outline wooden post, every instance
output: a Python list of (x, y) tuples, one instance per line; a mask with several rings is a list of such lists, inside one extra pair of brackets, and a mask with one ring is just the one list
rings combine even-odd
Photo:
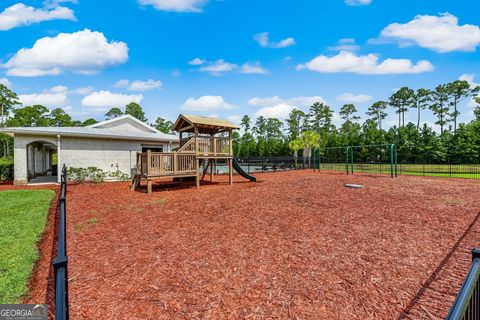
[(140, 152), (137, 152), (137, 156), (136, 159), (137, 163), (136, 164), (137, 174), (142, 174), (142, 166), (143, 164), (141, 163), (142, 159), (141, 154)]
[(232, 136), (232, 129), (230, 129), (229, 132), (229, 155), (232, 156), (233, 156), (233, 151)]
[(173, 166), (174, 174), (176, 174), (178, 170), (178, 161), (177, 152), (174, 152), (173, 161)]
[(199, 164), (200, 160), (198, 159), (194, 160), (196, 161), (196, 188), (199, 189), (200, 185), (199, 168)]
[(196, 126), (194, 129), (195, 148), (196, 155), (197, 154), (199, 154), (199, 144), (198, 133), (198, 129)]
[(214, 160), (212, 159), (208, 160), (210, 161), (210, 180), (212, 183), (213, 179), (213, 168), (214, 162), (213, 164)]
[(150, 196), (152, 193), (152, 180), (147, 180), (147, 192)]
[(214, 135), (212, 135), (213, 145), (213, 152), (214, 156), (216, 156), (217, 150), (217, 145), (216, 147), (217, 141), (217, 140)]
[(228, 161), (229, 169), (229, 184), (232, 185), (233, 183), (233, 159), (231, 158), (230, 157)]
[(149, 150), (147, 150), (147, 176), (150, 176), (151, 158), (151, 151)]

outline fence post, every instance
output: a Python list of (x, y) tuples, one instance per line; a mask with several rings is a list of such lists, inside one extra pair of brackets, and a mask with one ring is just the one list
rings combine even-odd
[(349, 173), (349, 163), (348, 165), (349, 159), (349, 146), (347, 146), (346, 149), (346, 158), (345, 163), (347, 176)]
[(394, 164), (394, 146), (392, 145), (390, 146), (391, 162), (391, 178), (395, 177), (394, 176), (394, 166), (393, 168)]

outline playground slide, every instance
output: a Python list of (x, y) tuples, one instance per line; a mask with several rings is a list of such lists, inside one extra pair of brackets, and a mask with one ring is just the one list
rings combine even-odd
[(243, 170), (235, 158), (234, 157), (232, 163), (234, 171), (235, 170), (243, 177), (250, 180), (252, 182), (256, 182), (256, 177), (250, 175)]

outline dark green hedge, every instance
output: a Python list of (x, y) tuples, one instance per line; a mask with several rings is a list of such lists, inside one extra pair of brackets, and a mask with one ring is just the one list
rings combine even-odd
[(4, 162), (0, 161), (0, 181), (11, 180), (13, 180), (14, 166), (12, 162)]

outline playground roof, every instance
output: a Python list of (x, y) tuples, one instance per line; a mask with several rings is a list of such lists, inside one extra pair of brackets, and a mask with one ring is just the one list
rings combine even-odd
[(239, 129), (239, 126), (236, 125), (227, 120), (207, 117), (191, 115), (180, 114), (174, 126), (174, 130), (180, 132), (194, 132), (196, 127), (200, 133), (206, 133), (211, 134), (229, 131), (233, 129)]

